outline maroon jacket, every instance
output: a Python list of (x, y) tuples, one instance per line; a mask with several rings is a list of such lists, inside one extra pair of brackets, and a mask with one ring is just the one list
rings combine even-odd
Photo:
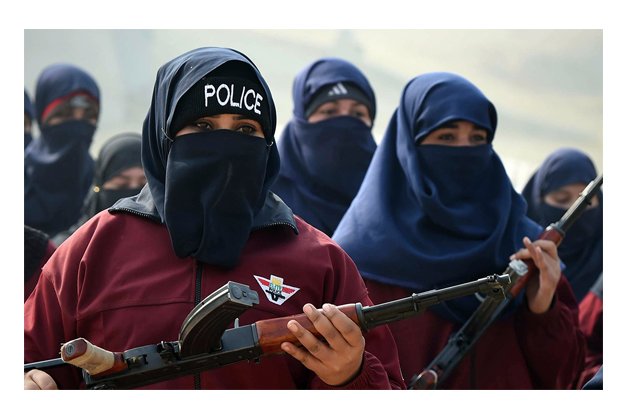
[[(583, 337), (579, 329), (576, 300), (567, 281), (562, 277), (556, 292), (556, 300), (546, 313), (538, 315), (531, 312), (525, 302), (509, 317), (494, 324), (484, 334), (475, 346), (458, 365), (440, 388), (445, 389), (563, 389), (570, 388), (583, 362), (585, 350)], [(388, 324), (396, 340), (402, 371), (407, 384), (415, 373), (421, 373), (446, 345), (450, 335), (460, 328), (453, 323), (440, 317), (430, 310), (416, 317)], [(376, 303), (407, 296), (412, 292), (403, 288), (365, 280), (371, 299)]]
[[(371, 304), (364, 284), (353, 262), (330, 238), (296, 217), (299, 234), (295, 234), (290, 227), (276, 226), (252, 232), (238, 266), (230, 270), (223, 270), (188, 258), (182, 259), (175, 256), (166, 227), (152, 221), (128, 214), (113, 215), (106, 210), (92, 218), (59, 247), (43, 269), (38, 286), (25, 304), (24, 351), (25, 363), (58, 357), (60, 343), (82, 336), (96, 345), (112, 351), (122, 351), (139, 346), (177, 339), (182, 322), (194, 306), (195, 290), (200, 290), (202, 299), (231, 280), (245, 284), (259, 293), (260, 303), (241, 315), (240, 325), (250, 324), (260, 320), (301, 313), (303, 305), (309, 302), (318, 307), (327, 302), (337, 305), (358, 302)], [(259, 363), (242, 362), (201, 373), (201, 389), (256, 389), (331, 388), (291, 356), (283, 354), (261, 359)], [(359, 375), (343, 388), (350, 389), (405, 388), (400, 372), (395, 345), (387, 326), (381, 326), (365, 334), (366, 347), (363, 367)], [(270, 302), (255, 276), (269, 279), (273, 275), (283, 278), (283, 284), (299, 289), (281, 305)], [(77, 388), (81, 386), (80, 372), (71, 366), (48, 370), (61, 388)], [(154, 389), (194, 389), (194, 376), (187, 376), (146, 387)]]
[(52, 241), (48, 240), (43, 256), (39, 258), (39, 264), (35, 271), (25, 280), (24, 287), (24, 303), (32, 292), (37, 284), (41, 270), (43, 266), (55, 251), (56, 247)]
[(580, 327), (585, 337), (587, 346), (587, 353), (584, 366), (577, 384), (577, 388), (581, 389), (597, 372), (603, 363), (603, 298), (602, 275), (580, 303), (579, 308), (579, 313)]

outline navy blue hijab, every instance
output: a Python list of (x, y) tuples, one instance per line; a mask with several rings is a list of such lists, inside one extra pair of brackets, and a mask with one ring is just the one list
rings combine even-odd
[[(596, 178), (597, 174), (595, 167), (591, 159), (585, 153), (573, 148), (563, 148), (557, 150), (547, 157), (525, 186), (522, 193), (528, 203), (528, 216), (545, 227), (561, 218), (566, 210), (548, 205), (544, 201), (544, 196), (566, 185), (579, 183), (586, 184)], [(569, 281), (578, 300), (581, 301), (597, 278), (602, 272), (603, 258), (603, 208), (602, 193), (599, 191), (599, 206), (586, 210), (570, 228), (558, 249), (559, 256), (566, 267), (564, 273)]]
[(74, 120), (47, 127), (42, 121), (43, 113), (51, 102), (75, 93), (86, 93), (99, 102), (100, 95), (98, 86), (93, 78), (83, 70), (75, 66), (67, 64), (56, 64), (48, 67), (39, 76), (36, 89), (35, 107), (37, 120), (42, 135), (28, 146), (25, 153), (25, 224), (45, 232), (52, 236), (74, 224), (79, 218), (84, 201), (93, 180), (94, 162), (88, 151), (96, 128), (85, 120)]
[[(30, 119), (33, 125), (35, 121), (35, 111), (29, 96), (26, 90), (24, 90), (24, 112)], [(24, 132), (24, 150), (32, 141), (32, 133), (28, 133)]]
[[(448, 73), (430, 73), (413, 78), (404, 89), (399, 106), (394, 113), (357, 196), (340, 223), (333, 237), (354, 260), (364, 278), (408, 288), (417, 292), (444, 287), (503, 271), (509, 261), (509, 256), (520, 248), (524, 235), (534, 239), (541, 231), (540, 227), (525, 216), (526, 205), (521, 196), (515, 192), (502, 163), (491, 144), (497, 124), (496, 110), (482, 92), (464, 78)], [(420, 140), (444, 124), (455, 120), (467, 120), (488, 131), (489, 144), (471, 147), (449, 147), (437, 145), (419, 145)], [(464, 322), (479, 304), (475, 297), (465, 297), (448, 303), (433, 309), (449, 321)]]
[[(279, 170), (280, 161), (274, 138), (276, 122), (276, 111), (269, 88), (253, 62), (240, 52), (228, 48), (206, 47), (190, 51), (163, 65), (158, 71), (153, 93), (151, 105), (143, 125), (142, 142), (142, 162), (148, 183), (137, 196), (120, 200), (109, 211), (113, 213), (121, 211), (135, 213), (146, 216), (167, 226), (175, 253), (181, 257), (191, 256), (203, 262), (229, 268), (237, 264), (244, 243), (252, 230), (273, 225), (287, 225), (297, 230), (290, 209), (269, 190)], [(177, 138), (171, 128), (176, 106), (186, 92), (200, 80), (225, 64), (233, 61), (242, 63), (257, 77), (266, 98), (269, 110), (268, 119), (269, 131), (265, 133), (265, 140), (230, 131), (218, 130), (207, 133), (197, 133)], [(259, 143), (264, 158), (257, 197), (250, 205), (233, 205), (210, 208), (197, 199), (204, 194), (211, 198), (219, 186), (213, 183), (214, 177), (179, 176), (193, 167), (203, 167), (206, 162), (226, 154), (234, 157), (252, 147), (256, 149)], [(247, 220), (246, 216), (251, 216), (251, 224), (244, 230), (244, 237), (230, 243), (228, 227), (236, 228), (236, 232), (241, 233), (240, 224), (232, 223), (234, 216)], [(227, 172), (217, 163), (212, 171), (217, 179)], [(252, 179), (255, 175), (248, 170), (243, 172)], [(213, 243), (215, 238), (223, 238), (223, 243)], [(243, 193), (249, 186), (243, 190), (221, 193)], [(246, 167), (234, 165), (234, 169)], [(174, 192), (180, 197), (171, 197)], [(173, 161), (171, 157), (181, 157)]]
[(343, 82), (354, 84), (367, 96), (371, 104), (371, 120), (375, 115), (375, 97), (372, 87), (362, 72), (352, 64), (344, 60), (336, 58), (325, 58), (316, 61), (303, 69), (295, 78), (292, 91), (294, 105), (293, 116), (278, 141), (282, 164), (278, 178), (271, 190), (277, 194), (290, 206), (293, 212), (315, 227), (329, 235), (332, 234), (357, 192), (377, 146), (371, 133), (371, 128), (355, 117), (347, 116), (337, 117), (311, 124), (306, 120), (305, 111), (317, 92), (325, 86)]

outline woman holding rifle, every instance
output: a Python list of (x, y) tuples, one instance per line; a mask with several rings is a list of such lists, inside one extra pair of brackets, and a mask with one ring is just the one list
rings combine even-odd
[[(277, 176), (280, 163), (275, 141), (276, 113), (270, 91), (256, 66), (243, 54), (227, 48), (201, 48), (185, 53), (162, 66), (158, 72), (151, 104), (142, 130), (142, 160), (148, 183), (137, 196), (119, 200), (113, 207), (94, 216), (63, 243), (42, 270), (38, 286), (25, 304), (25, 362), (30, 362), (57, 357), (60, 343), (82, 337), (103, 348), (117, 352), (177, 338), (183, 320), (198, 302), (230, 280), (257, 288), (261, 303), (241, 315), (241, 326), (264, 319), (301, 313), (302, 309), (326, 341), (319, 340), (298, 323), (289, 320), (287, 327), (304, 347), (299, 348), (287, 342), (281, 344), (285, 354), (261, 360), (259, 364), (246, 362), (150, 385), (157, 389), (331, 389), (404, 388), (396, 352), (388, 327), (380, 326), (363, 335), (358, 326), (333, 305), (359, 302), (371, 305), (366, 288), (350, 258), (327, 236), (296, 217), (284, 203), (268, 190)], [(82, 384), (79, 370), (65, 366), (45, 372), (34, 370), (25, 374), (25, 388), (78, 388)]]
[[(542, 228), (525, 215), (526, 204), (514, 189), (492, 144), (497, 124), (497, 114), (494, 106), (477, 87), (462, 77), (448, 73), (429, 73), (414, 78), (407, 85), (357, 196), (332, 237), (354, 259), (366, 283), (372, 300), (377, 303), (404, 296), (410, 292), (417, 292), (469, 280), (476, 276), (502, 272), (513, 255), (520, 259), (532, 258), (541, 275), (529, 282), (525, 292), (483, 336), (441, 387), (452, 389), (549, 389), (570, 387), (584, 358), (584, 345), (577, 319), (577, 306), (569, 284), (560, 272), (560, 264), (555, 243), (536, 239)], [(426, 368), (446, 344), (449, 337), (469, 318), (479, 305), (479, 298), (468, 297), (435, 307), (415, 319), (402, 321), (390, 326), (397, 343), (403, 375), (407, 379)]]

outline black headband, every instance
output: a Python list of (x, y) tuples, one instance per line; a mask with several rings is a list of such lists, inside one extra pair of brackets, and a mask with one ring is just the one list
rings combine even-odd
[(264, 90), (260, 84), (249, 79), (236, 77), (204, 77), (187, 91), (177, 104), (170, 131), (173, 136), (183, 128), (201, 117), (219, 114), (240, 114), (248, 118), (259, 122), (266, 138), (270, 138), (269, 113), (269, 108)]
[(361, 103), (367, 107), (371, 115), (372, 113), (372, 104), (370, 99), (361, 89), (352, 83), (348, 82), (339, 82), (324, 86), (314, 95), (306, 106), (305, 111), (305, 117), (308, 118), (318, 107), (327, 102), (342, 99), (352, 99)]

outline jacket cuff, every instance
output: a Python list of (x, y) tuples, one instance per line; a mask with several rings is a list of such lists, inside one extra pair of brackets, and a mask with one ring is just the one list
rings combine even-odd
[(386, 371), (377, 357), (365, 350), (364, 352), (363, 361), (359, 374), (354, 377), (351, 381), (345, 384), (337, 386), (332, 386), (325, 383), (316, 375), (311, 382), (311, 389), (334, 390), (349, 390), (372, 389), (391, 389), (390, 382)]
[(554, 296), (548, 310), (543, 313), (538, 314), (531, 311), (528, 305), (526, 297), (524, 300), (523, 309), (523, 319), (534, 327), (541, 327), (548, 328), (552, 324), (557, 324), (559, 321), (562, 308), (562, 304), (558, 301), (557, 294), (554, 294)]

